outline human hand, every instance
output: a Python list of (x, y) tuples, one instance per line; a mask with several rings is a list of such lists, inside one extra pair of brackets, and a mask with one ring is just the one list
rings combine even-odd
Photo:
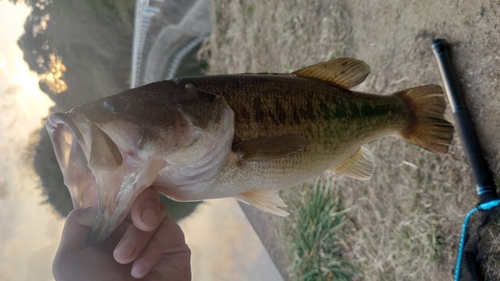
[(87, 244), (86, 240), (97, 215), (97, 207), (73, 210), (68, 216), (64, 228), (61, 240), (53, 265), (53, 273), (56, 280), (139, 280), (191, 280), (190, 263), (190, 251), (185, 242), (184, 235), (179, 226), (171, 219), (165, 206), (159, 199), (157, 191), (152, 188), (148, 188), (138, 196), (129, 215), (112, 234), (100, 245), (92, 246)]

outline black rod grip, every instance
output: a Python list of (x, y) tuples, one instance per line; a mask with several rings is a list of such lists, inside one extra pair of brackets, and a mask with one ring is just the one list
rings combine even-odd
[(447, 43), (444, 39), (436, 39), (432, 46), (433, 52), (435, 56), (442, 76), (446, 91), (453, 113), (460, 138), (463, 144), (464, 150), (472, 169), (480, 204), (498, 199), (493, 175), (483, 154), (481, 148), (470, 113), (466, 105), (455, 70), (451, 61), (451, 52)]

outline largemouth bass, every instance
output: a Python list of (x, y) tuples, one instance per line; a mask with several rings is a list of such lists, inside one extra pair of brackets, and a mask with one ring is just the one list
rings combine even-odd
[(99, 204), (99, 214), (91, 234), (92, 239), (101, 242), (123, 221), (137, 195), (150, 185), (169, 197), (179, 201), (188, 201), (227, 197), (233, 197), (266, 211), (283, 216), (289, 214), (279, 207), (286, 207), (278, 192), (314, 178), (326, 171), (361, 179), (370, 179), (374, 169), (373, 155), (362, 145), (384, 136), (393, 135), (436, 153), (445, 154), (453, 136), (453, 126), (442, 117), (446, 106), (440, 86), (430, 85), (408, 89), (389, 95), (379, 95), (356, 92), (348, 90), (363, 81), (371, 70), (365, 62), (349, 58), (341, 58), (313, 65), (288, 74), (246, 74), (181, 78), (153, 83), (79, 106), (66, 113), (53, 113), (48, 117), (47, 126), (66, 184), (70, 191), (75, 209)]

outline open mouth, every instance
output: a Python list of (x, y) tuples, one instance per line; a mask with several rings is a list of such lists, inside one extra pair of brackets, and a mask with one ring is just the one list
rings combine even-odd
[[(99, 243), (105, 240), (118, 226), (125, 218), (128, 213), (135, 198), (146, 188), (151, 185), (161, 164), (152, 160), (148, 165), (140, 165), (137, 159), (130, 157), (124, 158), (116, 143), (100, 128), (93, 122), (88, 120), (84, 114), (74, 111), (66, 113), (53, 113), (47, 118), (46, 126), (53, 144), (57, 159), (64, 177), (64, 181), (70, 192), (74, 208), (84, 208), (98, 205), (99, 212), (89, 237), (89, 243)], [(134, 165), (129, 164), (134, 161)]]
[(54, 148), (55, 154), (64, 177), (64, 182), (70, 192), (73, 204), (75, 208), (83, 208), (98, 205), (97, 190), (97, 184), (92, 170), (88, 167), (88, 163), (90, 148), (90, 139), (85, 139), (80, 129), (85, 129), (85, 123), (87, 123), (83, 114), (77, 113), (53, 113), (47, 118), (46, 126)]

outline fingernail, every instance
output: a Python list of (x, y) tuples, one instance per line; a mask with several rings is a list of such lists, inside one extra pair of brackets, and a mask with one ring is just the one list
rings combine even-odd
[(123, 260), (131, 257), (132, 256), (134, 252), (136, 247), (136, 244), (132, 239), (128, 239), (119, 245), (117, 249), (116, 248), (114, 254), (115, 258), (117, 258)]
[(138, 258), (134, 263), (131, 271), (131, 275), (135, 278), (140, 278), (144, 277), (145, 274), (148, 267), (147, 262), (144, 258)]
[(143, 210), (141, 214), (141, 219), (147, 224), (152, 226), (156, 226), (158, 219), (158, 217), (156, 213), (153, 209), (149, 208), (147, 208)]

